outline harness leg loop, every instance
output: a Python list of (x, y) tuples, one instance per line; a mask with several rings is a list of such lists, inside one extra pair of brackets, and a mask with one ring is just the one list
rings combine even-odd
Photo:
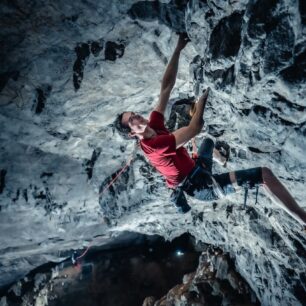
[(245, 188), (244, 200), (244, 204), (243, 208), (245, 211), (247, 202), (248, 190), (248, 184), (246, 184), (244, 188)]

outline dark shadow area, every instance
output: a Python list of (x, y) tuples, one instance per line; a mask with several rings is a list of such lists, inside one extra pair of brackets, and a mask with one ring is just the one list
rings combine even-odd
[(1, 169), (0, 172), (0, 194), (2, 193), (5, 187), (5, 179), (7, 172), (7, 170), (5, 169)]
[(258, 38), (266, 32), (268, 32), (274, 28), (276, 24), (276, 19), (274, 18), (273, 13), (276, 8), (278, 1), (276, 0), (272, 0), (268, 1), (264, 0), (260, 0), (256, 2), (249, 6), (248, 13), (250, 15), (250, 19), (248, 25), (248, 33), (251, 38)]
[(12, 80), (17, 81), (19, 76), (19, 71), (16, 70), (0, 74), (0, 93), (3, 90), (9, 80), (10, 79), (14, 79)]
[[(93, 305), (114, 306), (141, 305), (146, 296), (162, 296), (174, 285), (181, 282), (183, 275), (196, 269), (199, 253), (194, 251), (190, 239), (189, 235), (184, 235), (171, 242), (166, 242), (159, 238), (153, 243), (148, 240), (144, 240), (142, 245), (120, 248), (89, 255), (79, 268), (79, 275), (74, 277), (66, 277), (60, 278), (54, 284), (54, 291), (57, 292), (58, 298), (49, 302), (49, 306), (76, 305)], [(63, 287), (61, 282), (65, 282)]]
[(185, 32), (185, 22), (184, 18), (185, 14), (185, 10), (188, 2), (187, 0), (171, 0), (168, 4), (162, 3), (158, 1), (141, 1), (134, 4), (132, 6), (128, 12), (128, 15), (133, 19), (137, 19), (141, 20), (150, 21), (159, 20), (163, 24), (176, 31)]
[(223, 18), (219, 23), (213, 30), (211, 35), (209, 48), (212, 54), (212, 59), (216, 59), (220, 57), (225, 57), (236, 56), (239, 50), (241, 42), (241, 29), (243, 18), (243, 13), (239, 12), (234, 12), (231, 16)]
[(114, 42), (111, 41), (107, 41), (105, 47), (105, 58), (106, 60), (115, 61), (117, 58), (121, 58), (124, 54), (125, 47), (123, 43), (118, 44)]
[[(93, 246), (86, 249), (76, 251), (68, 250), (61, 253), (68, 259), (58, 264), (50, 262), (40, 266), (15, 283), (0, 289), (0, 300), (3, 295), (7, 306), (18, 306), (25, 301), (30, 305), (67, 306), (65, 305), (84, 306), (135, 306), (172, 305), (190, 305), (259, 305), (259, 301), (250, 287), (236, 270), (234, 261), (218, 247), (195, 241), (192, 235), (185, 233), (171, 242), (165, 241), (163, 237), (155, 235), (149, 236), (131, 232), (124, 232), (117, 237), (110, 239), (101, 235), (92, 238), (106, 239), (101, 246)], [(298, 297), (303, 293), (302, 288), (297, 285), (296, 290)], [(250, 208), (248, 212), (254, 218), (258, 217)], [(229, 207), (228, 214), (232, 213)]]
[(76, 91), (80, 88), (83, 78), (84, 68), (86, 64), (86, 62), (90, 54), (90, 48), (89, 44), (85, 43), (83, 43), (76, 46), (75, 50), (77, 57), (73, 67), (73, 81), (74, 87)]
[(297, 83), (297, 84), (305, 80), (306, 70), (306, 49), (305, 51), (301, 53), (297, 56), (294, 59), (293, 65), (281, 71), (281, 75), (283, 79), (289, 83)]
[(51, 93), (52, 87), (51, 85), (44, 85), (36, 89), (36, 98), (35, 102), (36, 104), (35, 109), (35, 113), (38, 114), (42, 113), (43, 110), (45, 106), (47, 99)]
[[(142, 305), (143, 300), (148, 296), (164, 296), (170, 288), (182, 281), (183, 275), (196, 270), (200, 253), (195, 250), (192, 236), (185, 234), (175, 239), (171, 242), (167, 242), (161, 236), (147, 236), (134, 233), (124, 233), (112, 242), (99, 248), (95, 247), (90, 248), (88, 253), (73, 266), (69, 258), (54, 269), (55, 263), (48, 263), (36, 269), (27, 275), (26, 280), (21, 280), (20, 295), (13, 290), (2, 290), (2, 295), (6, 295), (8, 306), (19, 305), (22, 300), (26, 299), (35, 303), (35, 292), (44, 287), (49, 306), (73, 305), (78, 306), (133, 306)], [(55, 277), (51, 278), (51, 268), (58, 271)], [(75, 256), (79, 256), (83, 253), (79, 251)]]
[(86, 159), (83, 163), (82, 166), (84, 167), (87, 174), (88, 180), (90, 180), (92, 178), (94, 165), (98, 158), (101, 153), (102, 148), (97, 148), (93, 151), (91, 159), (89, 160)]
[(303, 25), (306, 25), (306, 1), (302, 0), (299, 0), (299, 9), (301, 17), (301, 20)]

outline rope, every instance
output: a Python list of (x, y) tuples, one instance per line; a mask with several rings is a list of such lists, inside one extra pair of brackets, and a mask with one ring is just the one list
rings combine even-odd
[(117, 179), (126, 169), (130, 164), (133, 158), (133, 155), (132, 155), (126, 164), (119, 172), (115, 177), (116, 178), (112, 179), (110, 183), (100, 192), (99, 191), (99, 196), (101, 196), (104, 192), (110, 188)]
[(79, 256), (75, 258), (75, 260), (76, 262), (83, 257), (84, 257), (91, 247), (93, 243), (92, 241), (87, 247), (83, 253)]
[[(106, 187), (105, 186), (101, 192), (99, 192), (99, 197), (114, 184), (114, 183), (126, 169), (130, 166), (131, 162), (133, 159), (134, 152), (133, 152), (125, 165), (118, 173), (110, 182)], [(92, 246), (93, 244), (93, 240), (87, 247), (83, 253), (79, 256), (75, 258), (74, 256), (75, 254), (72, 255), (72, 263), (75, 265), (77, 265), (79, 260), (84, 257)], [(137, 148), (137, 144), (135, 147)]]

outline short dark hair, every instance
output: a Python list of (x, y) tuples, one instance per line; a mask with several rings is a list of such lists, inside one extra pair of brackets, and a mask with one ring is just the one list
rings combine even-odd
[(116, 118), (113, 125), (118, 132), (122, 137), (126, 139), (130, 139), (130, 137), (128, 135), (131, 131), (130, 127), (127, 125), (122, 124), (122, 119), (123, 115), (125, 112), (122, 113), (116, 116)]

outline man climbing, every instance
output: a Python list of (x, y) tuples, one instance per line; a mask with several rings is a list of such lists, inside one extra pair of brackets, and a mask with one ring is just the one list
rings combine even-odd
[(164, 126), (164, 113), (172, 90), (176, 80), (180, 55), (189, 40), (186, 34), (180, 34), (176, 47), (168, 64), (162, 80), (159, 102), (150, 115), (149, 121), (139, 114), (129, 111), (124, 112), (117, 117), (115, 125), (120, 133), (139, 140), (141, 149), (154, 167), (163, 175), (169, 187), (174, 190), (173, 197), (182, 212), (186, 212), (190, 209), (184, 196), (184, 192), (193, 197), (206, 201), (216, 200), (241, 188), (245, 188), (245, 198), (249, 188), (253, 188), (259, 185), (263, 185), (268, 190), (272, 197), (278, 199), (277, 203), (301, 224), (306, 225), (306, 212), (301, 208), (283, 185), (274, 175), (271, 170), (265, 167), (260, 167), (215, 175), (211, 174), (214, 144), (211, 139), (205, 139), (199, 149), (197, 162), (190, 157), (187, 151), (183, 146), (202, 131), (203, 123), (203, 115), (210, 89), (207, 88), (197, 102), (195, 110), (188, 126), (182, 127), (170, 133)]

